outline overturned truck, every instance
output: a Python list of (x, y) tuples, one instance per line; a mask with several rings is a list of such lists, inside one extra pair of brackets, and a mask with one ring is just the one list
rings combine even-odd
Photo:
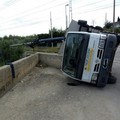
[(65, 45), (63, 53), (62, 70), (64, 74), (76, 80), (82, 81), (95, 84), (99, 87), (103, 87), (106, 86), (107, 83), (115, 83), (116, 81), (116, 77), (113, 76), (111, 72), (113, 62), (116, 50), (120, 42), (120, 35), (118, 35), (114, 33), (108, 33), (103, 31), (103, 29), (97, 26), (98, 27), (89, 26), (87, 23), (87, 21), (79, 20), (78, 22), (74, 21), (72, 21), (70, 25), (66, 34)]

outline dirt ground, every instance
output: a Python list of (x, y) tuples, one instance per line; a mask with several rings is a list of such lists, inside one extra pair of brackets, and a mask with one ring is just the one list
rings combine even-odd
[(1, 98), (0, 99), (0, 120), (120, 120), (120, 65), (120, 49), (118, 49), (113, 67), (113, 73), (117, 78), (118, 79), (116, 84), (109, 84), (104, 88), (97, 88), (96, 86), (84, 83), (80, 83), (80, 85), (76, 86), (68, 86), (67, 84), (68, 82), (72, 82), (73, 80), (64, 76), (60, 70), (54, 68), (48, 67), (43, 68), (41, 67), (37, 67), (35, 68), (25, 77), (11, 90)]

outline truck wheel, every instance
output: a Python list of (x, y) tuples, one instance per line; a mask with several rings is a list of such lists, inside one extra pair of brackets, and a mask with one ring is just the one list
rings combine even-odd
[(107, 82), (106, 79), (102, 78), (102, 80), (101, 81), (97, 81), (97, 85), (96, 83), (97, 87), (101, 88), (105, 87)]
[(113, 76), (110, 76), (108, 79), (108, 84), (115, 84), (117, 80), (117, 78)]
[(107, 85), (105, 84), (97, 84), (97, 87), (102, 88), (103, 88)]

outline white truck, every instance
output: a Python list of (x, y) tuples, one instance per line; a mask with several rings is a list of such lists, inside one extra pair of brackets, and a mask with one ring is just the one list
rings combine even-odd
[(108, 82), (110, 83), (114, 83), (116, 82), (116, 78), (115, 77), (111, 75), (111, 70), (114, 57), (117, 46), (119, 42), (117, 35), (108, 33), (104, 33), (99, 30), (87, 25), (87, 22), (81, 21), (78, 22), (79, 26), (80, 26), (78, 31), (71, 31), (67, 32), (65, 42), (64, 54), (63, 56), (62, 69), (63, 73), (72, 78), (76, 80), (82, 81), (95, 84), (99, 87), (104, 87)]

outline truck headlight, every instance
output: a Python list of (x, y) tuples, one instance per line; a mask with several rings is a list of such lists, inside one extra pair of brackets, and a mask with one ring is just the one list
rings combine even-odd
[(92, 84), (96, 84), (97, 83), (97, 79), (98, 75), (97, 73), (93, 73), (92, 75), (91, 82)]
[(98, 47), (102, 49), (103, 49), (105, 44), (105, 40), (100, 40), (99, 42), (99, 46)]
[(96, 82), (98, 75), (98, 73), (93, 73), (92, 76), (92, 80), (95, 80)]

